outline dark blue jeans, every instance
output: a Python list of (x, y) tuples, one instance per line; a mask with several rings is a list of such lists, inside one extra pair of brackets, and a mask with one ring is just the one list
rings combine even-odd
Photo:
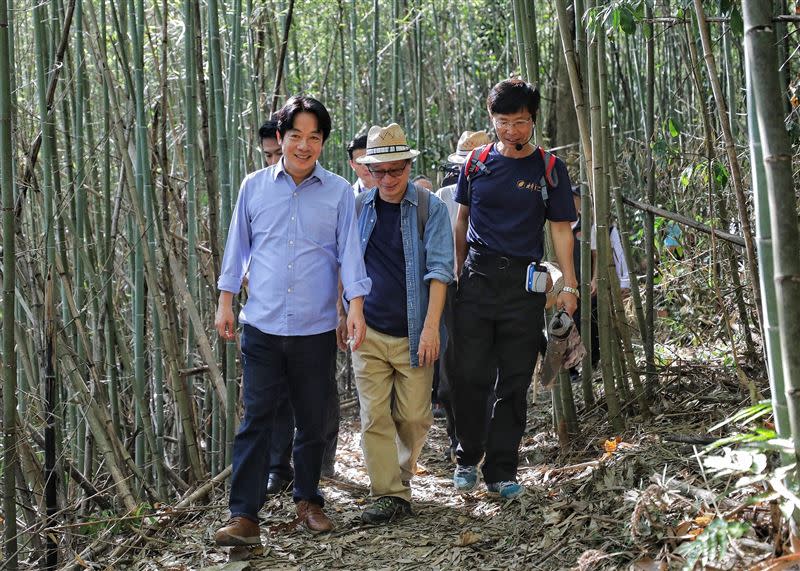
[(266, 498), (267, 458), (264, 452), (271, 437), (273, 420), (282, 392), (287, 392), (295, 414), (296, 432), (293, 449), (295, 463), (294, 502), (305, 500), (322, 505), (324, 501), (318, 489), (323, 452), (325, 444), (324, 435), (329, 394), (331, 389), (330, 372), (336, 350), (335, 331), (306, 336), (279, 336), (266, 334), (251, 326), (245, 324), (241, 339), (243, 376), (242, 397), (245, 411), (243, 420), (234, 441), (231, 483), (229, 505), (232, 516), (243, 516), (257, 522), (257, 515)]
[[(523, 286), (528, 261), (483, 254), (471, 248), (460, 279), (455, 304), (455, 346), (459, 375), (451, 380), (458, 442), (457, 457), (458, 465), (477, 465), (485, 452), (485, 460), (482, 470), (485, 481), (491, 483), (516, 479), (520, 442), (525, 429), (527, 408), (527, 392), (540, 348), (544, 318), (545, 295), (526, 292)], [(487, 402), (494, 388), (495, 399), (486, 430)]]

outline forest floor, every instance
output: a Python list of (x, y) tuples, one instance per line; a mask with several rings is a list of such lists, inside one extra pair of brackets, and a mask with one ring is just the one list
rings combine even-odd
[(234, 561), (244, 554), (215, 547), (212, 532), (227, 518), (225, 488), (214, 490), (209, 505), (166, 527), (116, 561), (107, 563), (117, 569), (184, 571), (189, 569), (240, 570), (388, 569), (575, 570), (632, 569), (644, 571), (682, 568), (685, 560), (673, 552), (679, 544), (693, 539), (717, 516), (746, 518), (753, 527), (713, 569), (744, 569), (772, 556), (768, 504), (752, 506), (720, 495), (725, 483), (707, 476), (697, 456), (703, 447), (692, 443), (694, 438), (707, 438), (709, 427), (749, 404), (751, 398), (734, 377), (712, 366), (694, 366), (683, 363), (663, 372), (653, 418), (627, 417), (627, 432), (613, 435), (602, 408), (580, 413), (581, 429), (569, 450), (561, 451), (551, 425), (549, 393), (540, 391), (536, 403), (530, 403), (527, 430), (522, 443), (519, 479), (527, 488), (519, 500), (504, 502), (489, 497), (482, 491), (461, 497), (452, 490), (452, 464), (444, 458), (446, 438), (443, 419), (436, 419), (419, 464), (419, 472), (412, 483), (414, 516), (385, 526), (363, 526), (358, 518), (368, 499), (368, 480), (362, 459), (357, 412), (349, 412), (342, 420), (335, 479), (323, 480), (321, 487), (327, 502), (327, 511), (337, 526), (333, 532), (313, 537), (295, 526), (293, 504), (289, 493), (269, 500), (261, 511), (263, 553), (246, 553), (248, 560)]

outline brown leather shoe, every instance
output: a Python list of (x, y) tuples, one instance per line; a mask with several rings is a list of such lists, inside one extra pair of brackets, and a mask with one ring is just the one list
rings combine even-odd
[(302, 500), (296, 504), (296, 512), (301, 524), (309, 531), (314, 534), (331, 531), (334, 527), (332, 522), (323, 511), (321, 506), (306, 500)]
[(215, 541), (218, 546), (236, 546), (261, 545), (259, 525), (246, 517), (237, 516), (230, 519), (225, 526), (219, 529), (215, 534)]

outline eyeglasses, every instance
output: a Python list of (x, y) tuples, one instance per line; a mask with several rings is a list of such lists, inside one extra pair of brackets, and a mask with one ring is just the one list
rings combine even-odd
[(511, 129), (517, 130), (522, 129), (528, 126), (532, 121), (532, 117), (527, 119), (522, 119), (513, 121), (509, 121), (500, 119), (493, 119), (493, 123), (496, 129), (506, 130)]
[(382, 170), (374, 170), (368, 167), (369, 172), (374, 178), (378, 180), (382, 179), (385, 175), (390, 175), (395, 178), (401, 176), (405, 170), (407, 165), (403, 165), (405, 166), (392, 169)]

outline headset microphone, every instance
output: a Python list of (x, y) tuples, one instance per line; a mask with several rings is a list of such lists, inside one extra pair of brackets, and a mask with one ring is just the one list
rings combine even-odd
[(521, 143), (517, 143), (515, 144), (515, 148), (517, 151), (521, 151), (524, 147), (525, 146)]

